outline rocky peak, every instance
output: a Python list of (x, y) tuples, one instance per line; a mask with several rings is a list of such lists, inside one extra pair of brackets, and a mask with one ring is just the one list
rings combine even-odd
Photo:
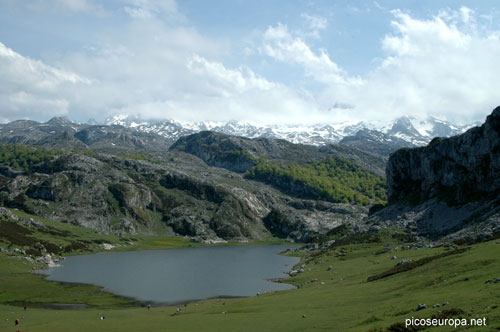
[(355, 135), (359, 130), (367, 130), (378, 131), (377, 135), (384, 134), (392, 140), (391, 146), (395, 146), (400, 142), (404, 143), (398, 147), (409, 146), (418, 146), (426, 144), (435, 136), (450, 136), (464, 132), (471, 125), (463, 126), (455, 125), (449, 122), (430, 117), (418, 120), (412, 117), (405, 116), (391, 121), (360, 122), (356, 121), (351, 121), (335, 123), (283, 125), (271, 124), (253, 124), (242, 121), (216, 122), (212, 121), (188, 122), (178, 122), (171, 120), (146, 120), (136, 116), (118, 115), (107, 119), (104, 123), (110, 125), (117, 124), (140, 131), (151, 133), (156, 133), (172, 140), (195, 133), (208, 130), (230, 135), (251, 138), (283, 139), (296, 144), (307, 144), (321, 146), (339, 142), (344, 138)]
[(487, 118), (485, 125), (485, 130), (490, 131), (492, 131), (498, 133), (500, 126), (500, 106), (497, 106), (493, 111)]
[(340, 141), (340, 144), (346, 145), (371, 154), (376, 154), (384, 156), (389, 156), (389, 154), (403, 147), (412, 147), (412, 144), (398, 137), (388, 135), (376, 130), (361, 129), (353, 136), (347, 136)]
[(47, 121), (47, 125), (48, 124), (56, 126), (71, 126), (77, 124), (65, 117), (54, 117)]
[(388, 134), (393, 135), (399, 136), (403, 135), (403, 137), (421, 137), (420, 133), (416, 130), (412, 123), (410, 118), (408, 117), (400, 117), (395, 121), (391, 128), (388, 132)]
[(491, 115), (492, 116), (500, 116), (500, 106), (497, 106), (493, 111)]
[(409, 149), (402, 149), (392, 154), (388, 162), (386, 171), (388, 183), (388, 194), (390, 202), (410, 198), (415, 201), (421, 202), (431, 198), (437, 198), (451, 203), (462, 204), (470, 201), (488, 197), (500, 191), (500, 107), (496, 107), (482, 126), (473, 128), (460, 135), (445, 139), (435, 139), (425, 147)]

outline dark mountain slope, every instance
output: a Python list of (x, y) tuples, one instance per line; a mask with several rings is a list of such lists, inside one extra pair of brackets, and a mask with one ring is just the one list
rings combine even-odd
[(308, 145), (294, 144), (284, 140), (263, 138), (259, 139), (251, 139), (206, 131), (180, 138), (170, 149), (192, 154), (203, 160), (209, 165), (224, 168), (241, 173), (256, 165), (258, 160), (262, 158), (270, 162), (288, 165), (292, 163), (303, 164), (316, 161), (320, 161), (332, 156), (347, 159), (375, 174), (384, 175), (385, 163), (384, 157), (371, 155), (354, 148), (340, 145), (330, 145), (319, 147)]
[(411, 196), (419, 202), (436, 197), (453, 204), (463, 204), (471, 201), (484, 199), (493, 196), (497, 196), (500, 189), (500, 107), (497, 107), (482, 126), (473, 128), (461, 135), (449, 138), (436, 138), (426, 147), (411, 149), (401, 149), (391, 155), (387, 167), (387, 177), (389, 184), (389, 201), (395, 201), (407, 198)]
[(376, 225), (395, 224), (432, 237), (438, 237), (448, 234), (452, 237), (460, 236), (475, 239), (491, 237), (500, 232), (500, 107), (496, 107), (482, 126), (473, 128), (463, 134), (449, 138), (436, 138), (426, 147), (398, 150), (390, 156), (387, 167), (388, 197), (390, 203), (387, 207), (370, 218), (369, 222)]

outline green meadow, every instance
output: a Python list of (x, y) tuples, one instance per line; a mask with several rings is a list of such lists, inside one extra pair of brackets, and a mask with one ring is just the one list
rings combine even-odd
[[(298, 287), (294, 290), (269, 293), (247, 298), (205, 300), (180, 306), (181, 312), (176, 312), (177, 306), (153, 307), (149, 311), (134, 301), (103, 292), (99, 287), (51, 282), (32, 272), (33, 265), (22, 259), (0, 252), (0, 331), (46, 332), (69, 331), (417, 331), (417, 329), (404, 329), (405, 319), (435, 317), (475, 319), (486, 318), (486, 327), (441, 327), (427, 328), (422, 331), (500, 331), (500, 282), (493, 281), (500, 276), (500, 245), (497, 240), (466, 246), (430, 248), (409, 248), (393, 235), (395, 231), (387, 230), (379, 234), (375, 242), (337, 241), (340, 245), (315, 251), (301, 250), (287, 253), (302, 258), (297, 268), (305, 270), (285, 281)], [(90, 230), (48, 220), (40, 221), (66, 234), (60, 237), (36, 231), (28, 236), (53, 242), (63, 248), (74, 242), (88, 244), (86, 248), (64, 253), (70, 255), (94, 252), (101, 249), (101, 241), (120, 246), (112, 250), (162, 249), (196, 245), (181, 237), (160, 237), (132, 236), (125, 239), (110, 235), (98, 234)], [(368, 278), (390, 272), (398, 261), (411, 259), (414, 263), (410, 269), (402, 269), (369, 283)], [(86, 304), (86, 309), (62, 310), (44, 308), (45, 303)], [(416, 311), (418, 304), (426, 304), (427, 309)], [(21, 321), (17, 328), (14, 323), (17, 318)], [(9, 243), (3, 242), (0, 246), (7, 247)], [(11, 211), (21, 216), (21, 211)], [(442, 306), (434, 308), (435, 303)]]

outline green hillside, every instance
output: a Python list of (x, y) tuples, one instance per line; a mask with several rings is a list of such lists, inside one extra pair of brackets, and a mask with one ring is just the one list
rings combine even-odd
[(330, 157), (324, 160), (303, 165), (293, 163), (288, 166), (283, 166), (262, 160), (246, 172), (246, 178), (262, 181), (277, 187), (293, 195), (306, 198), (317, 199), (333, 202), (338, 202), (362, 205), (386, 202), (386, 183), (384, 178), (375, 175), (367, 171), (347, 159)]
[(0, 165), (5, 165), (17, 170), (29, 171), (33, 166), (46, 161), (48, 161), (55, 155), (63, 153), (58, 150), (51, 150), (41, 147), (33, 147), (28, 145), (16, 144), (0, 144)]

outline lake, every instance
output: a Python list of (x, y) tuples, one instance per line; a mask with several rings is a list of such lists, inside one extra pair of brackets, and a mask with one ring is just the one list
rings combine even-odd
[(294, 289), (292, 285), (271, 282), (266, 279), (287, 277), (286, 273), (298, 262), (298, 258), (278, 255), (291, 246), (267, 244), (269, 245), (205, 246), (166, 250), (148, 250), (124, 252), (103, 252), (95, 254), (69, 257), (59, 263), (62, 267), (48, 268), (37, 272), (48, 275), (47, 280), (66, 282), (91, 284), (101, 286), (108, 292), (142, 301), (166, 304), (175, 304), (215, 297), (236, 297), (251, 296), (267, 291)]

